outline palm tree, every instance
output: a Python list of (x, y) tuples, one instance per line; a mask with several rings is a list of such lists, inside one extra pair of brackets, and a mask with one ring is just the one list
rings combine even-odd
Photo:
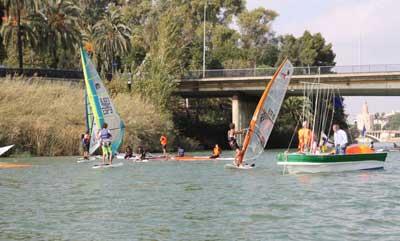
[(130, 46), (130, 36), (131, 32), (130, 28), (125, 25), (123, 21), (121, 12), (119, 7), (117, 7), (113, 4), (109, 4), (106, 11), (104, 18), (94, 25), (95, 50), (98, 54), (102, 53), (101, 54), (100, 58), (107, 62), (102, 64), (106, 71), (113, 71), (113, 64), (117, 56), (120, 56), (124, 54), (129, 50)]
[[(23, 38), (25, 34), (29, 31), (29, 24), (22, 18), (29, 16), (29, 13), (36, 8), (38, 1), (32, 0), (2, 0), (0, 2), (4, 7), (6, 11), (6, 17), (7, 21), (2, 28), (2, 32), (5, 37), (5, 42), (9, 44), (12, 40), (12, 34), (16, 33), (17, 42), (18, 56), (19, 68), (23, 69)], [(29, 35), (33, 36), (32, 34)]]
[(31, 17), (35, 31), (39, 34), (39, 47), (41, 51), (48, 52), (52, 57), (51, 67), (57, 68), (59, 60), (58, 55), (58, 51), (59, 44), (65, 50), (75, 51), (75, 46), (80, 43), (81, 37), (80, 28), (78, 24), (78, 19), (80, 15), (80, 11), (79, 7), (69, 0), (49, 0), (42, 3), (40, 9), (33, 15)]

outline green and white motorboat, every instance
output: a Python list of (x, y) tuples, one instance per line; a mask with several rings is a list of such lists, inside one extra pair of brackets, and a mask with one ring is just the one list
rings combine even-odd
[(283, 167), (284, 172), (288, 172), (289, 174), (304, 173), (334, 172), (352, 171), (359, 170), (364, 170), (383, 169), (387, 153), (376, 153), (354, 154), (341, 154), (337, 155), (333, 154), (313, 154), (291, 153), (280, 153), (278, 156), (278, 160), (277, 164)]
[[(331, 132), (333, 123), (338, 122), (334, 115), (343, 107), (342, 99), (338, 89), (330, 85), (320, 84), (319, 75), (315, 82), (303, 82), (304, 88), (302, 111), (301, 116), (299, 112), (299, 123), (306, 122), (312, 124), (312, 132), (310, 129), (310, 143), (306, 145), (302, 142), (303, 146), (299, 145), (299, 152), (287, 152), (278, 154), (278, 165), (283, 167), (283, 172), (291, 174), (302, 173), (337, 172), (362, 170), (383, 169), (387, 154), (384, 152), (377, 152), (365, 145), (354, 144), (347, 147), (344, 154), (335, 154), (334, 145), (333, 141), (329, 141), (329, 137), (333, 136)], [(293, 135), (292, 140), (296, 133), (297, 126)], [(332, 149), (328, 150), (329, 144)], [(307, 147), (302, 151), (304, 146)]]

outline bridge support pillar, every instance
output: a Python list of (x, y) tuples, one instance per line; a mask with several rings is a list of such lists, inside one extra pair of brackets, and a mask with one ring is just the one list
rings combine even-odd
[[(257, 101), (240, 95), (234, 95), (232, 98), (232, 123), (234, 123), (236, 127), (236, 130), (245, 129), (243, 128), (248, 128), (251, 119), (257, 104)], [(236, 137), (240, 146), (241, 145), (244, 138), (244, 135), (240, 135)]]

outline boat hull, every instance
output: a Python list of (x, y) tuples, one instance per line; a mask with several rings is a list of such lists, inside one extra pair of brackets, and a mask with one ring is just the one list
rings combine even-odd
[(384, 168), (384, 164), (387, 154), (388, 153), (372, 153), (368, 154), (357, 154), (335, 155), (314, 155), (296, 154), (280, 155), (278, 165), (283, 166), (284, 170), (291, 174), (302, 173), (336, 172), (363, 170), (381, 169)]

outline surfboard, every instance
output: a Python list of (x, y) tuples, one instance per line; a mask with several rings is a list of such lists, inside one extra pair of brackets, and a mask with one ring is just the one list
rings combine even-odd
[(170, 158), (171, 160), (180, 161), (225, 161), (229, 160), (232, 161), (235, 159), (233, 158), (222, 157), (216, 158), (210, 158), (210, 156), (184, 156), (182, 157), (174, 156)]
[(95, 169), (108, 168), (120, 167), (123, 166), (123, 163), (116, 163), (114, 164), (103, 164), (95, 165), (91, 168)]
[(94, 157), (89, 157), (89, 159), (85, 159), (81, 157), (82, 158), (78, 158), (77, 163), (83, 163), (92, 162), (96, 160), (97, 158), (93, 156)]
[(134, 160), (133, 162), (142, 163), (149, 162), (149, 160), (147, 159), (142, 159), (144, 160), (136, 159), (138, 160)]
[(230, 169), (237, 169), (246, 170), (253, 169), (255, 166), (255, 164), (246, 164), (243, 166), (239, 166), (239, 167), (233, 164), (229, 163), (230, 164), (226, 164), (225, 167), (225, 168)]

